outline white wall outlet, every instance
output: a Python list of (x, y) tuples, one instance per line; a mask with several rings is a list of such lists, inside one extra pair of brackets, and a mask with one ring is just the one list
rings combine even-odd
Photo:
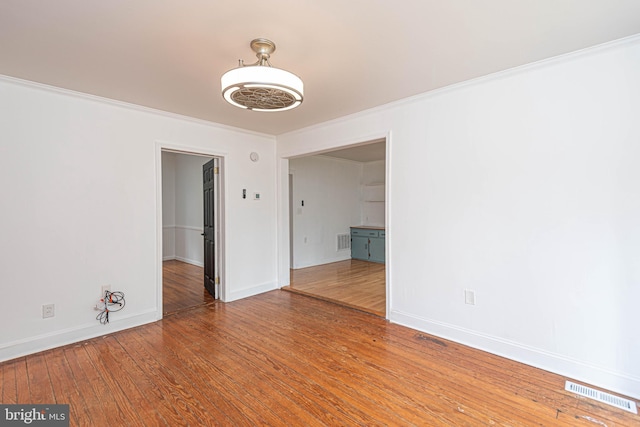
[(53, 304), (44, 304), (46, 305), (42, 305), (42, 317), (45, 318), (50, 318), (55, 316), (55, 305)]
[(475, 292), (472, 290), (466, 290), (464, 291), (465, 299), (465, 304), (474, 305), (475, 305)]
[(111, 290), (111, 286), (109, 285), (103, 285), (101, 288), (101, 298), (104, 298), (105, 292), (108, 291), (110, 292)]

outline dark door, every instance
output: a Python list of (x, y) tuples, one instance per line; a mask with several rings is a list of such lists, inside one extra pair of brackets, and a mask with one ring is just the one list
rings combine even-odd
[(204, 236), (204, 285), (208, 292), (216, 299), (218, 299), (218, 294), (216, 284), (215, 251), (215, 185), (214, 185), (217, 168), (215, 165), (216, 159), (212, 160), (203, 165), (203, 187), (204, 227), (203, 238)]

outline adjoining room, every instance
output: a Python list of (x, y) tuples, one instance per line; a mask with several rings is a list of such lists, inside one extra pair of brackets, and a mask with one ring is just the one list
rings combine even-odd
[(386, 313), (385, 233), (386, 191), (386, 140), (372, 141), (341, 149), (289, 159), (289, 199), (291, 274), (290, 284), (282, 289), (305, 294), (339, 303), (385, 317)]

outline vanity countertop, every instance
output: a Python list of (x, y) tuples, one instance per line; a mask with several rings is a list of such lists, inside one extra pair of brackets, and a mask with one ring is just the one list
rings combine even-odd
[(357, 225), (359, 226), (351, 226), (350, 228), (368, 229), (379, 230), (385, 230), (385, 227), (383, 226), (362, 225)]

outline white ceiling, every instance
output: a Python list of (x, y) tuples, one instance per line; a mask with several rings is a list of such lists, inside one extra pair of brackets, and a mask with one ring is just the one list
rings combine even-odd
[[(1, 0), (0, 5), (0, 74), (52, 85), (274, 135), (301, 128), (462, 81), (624, 37), (640, 33), (640, 0), (316, 0), (175, 0)], [(270, 38), (278, 47), (270, 62), (300, 76), (305, 81), (305, 101), (301, 107), (287, 112), (263, 113), (241, 110), (226, 104), (220, 94), (220, 75), (237, 65), (239, 58), (252, 63), (255, 57), (248, 44), (256, 37)]]
[(380, 141), (370, 142), (363, 145), (322, 153), (321, 155), (331, 157), (343, 159), (360, 162), (370, 162), (382, 160), (386, 159), (386, 143), (385, 139)]

